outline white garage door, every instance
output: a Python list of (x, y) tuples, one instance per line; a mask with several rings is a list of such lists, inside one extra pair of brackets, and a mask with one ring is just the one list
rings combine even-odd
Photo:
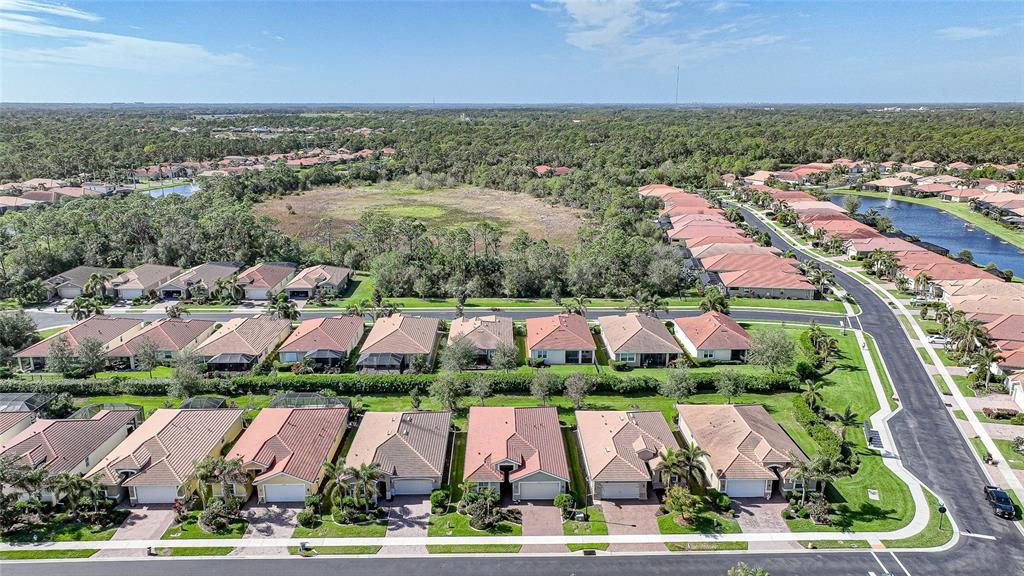
[(140, 504), (169, 504), (174, 503), (177, 495), (177, 487), (173, 486), (142, 486), (136, 488), (136, 501)]
[(304, 484), (265, 484), (265, 502), (303, 502), (306, 496), (305, 488)]
[(429, 479), (396, 479), (393, 484), (393, 494), (398, 495), (419, 495), (430, 494), (433, 489), (433, 482)]
[(765, 480), (727, 480), (725, 493), (731, 497), (764, 497), (765, 485)]
[(142, 289), (119, 289), (119, 295), (122, 299), (129, 300), (138, 297), (142, 296)]
[(524, 481), (519, 483), (520, 488), (519, 497), (522, 500), (553, 500), (561, 491), (561, 482), (534, 482)]
[(613, 500), (616, 499), (637, 499), (641, 498), (641, 489), (642, 485), (635, 483), (601, 483), (601, 499)]

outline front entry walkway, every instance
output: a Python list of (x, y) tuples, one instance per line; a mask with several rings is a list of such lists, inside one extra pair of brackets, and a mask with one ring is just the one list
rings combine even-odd
[[(397, 538), (426, 537), (428, 533), (428, 528), (431, 509), (429, 498), (418, 496), (399, 496), (394, 498), (389, 508), (388, 523), (386, 534), (386, 539)], [(427, 554), (427, 546), (415, 545), (403, 546), (385, 546), (381, 548), (379, 555), (404, 555)]]

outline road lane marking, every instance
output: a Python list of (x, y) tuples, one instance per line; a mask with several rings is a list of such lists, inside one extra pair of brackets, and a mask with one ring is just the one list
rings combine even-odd
[(911, 576), (909, 572), (902, 562), (898, 559), (894, 552), (889, 551), (892, 557), (897, 563), (906, 575), (907, 576)]
[(969, 537), (978, 538), (990, 540), (996, 540), (997, 538), (991, 535), (971, 533), (967, 532), (962, 532), (961, 535)]
[(882, 569), (884, 575), (885, 574), (890, 574), (890, 573), (886, 567), (881, 561), (875, 553), (874, 551), (871, 551), (871, 555), (876, 561)]

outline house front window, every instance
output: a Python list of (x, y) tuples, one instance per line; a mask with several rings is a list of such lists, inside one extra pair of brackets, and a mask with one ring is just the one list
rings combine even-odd
[(547, 359), (547, 351), (541, 350), (537, 350), (539, 351), (534, 351), (534, 357), (537, 359), (543, 359), (541, 360)]
[(712, 359), (716, 356), (715, 355), (714, 351), (710, 350), (705, 350), (701, 351), (701, 357), (704, 359)]
[(565, 351), (565, 363), (570, 364), (578, 364), (580, 361), (580, 351)]
[(589, 350), (585, 350), (580, 352), (580, 363), (593, 363), (593, 351)]
[(636, 353), (618, 353), (616, 356), (616, 360), (620, 362), (635, 363), (637, 360)]

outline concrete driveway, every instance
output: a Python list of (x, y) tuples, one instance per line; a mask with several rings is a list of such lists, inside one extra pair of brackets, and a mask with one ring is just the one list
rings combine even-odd
[[(398, 538), (421, 537), (427, 536), (428, 527), (431, 508), (429, 498), (422, 496), (400, 496), (394, 498), (389, 507), (388, 522), (386, 538)], [(427, 554), (426, 546), (408, 545), (399, 546), (385, 546), (381, 548), (379, 555), (398, 555)]]
[[(552, 504), (541, 502), (526, 502), (516, 506), (522, 513), (522, 536), (558, 536), (563, 535), (561, 511)], [(522, 546), (521, 553), (541, 553), (566, 552), (568, 548), (564, 545), (535, 544)]]
[[(647, 500), (605, 500), (600, 502), (608, 528), (609, 535), (633, 535), (637, 534), (652, 535), (660, 534), (656, 515), (659, 505), (658, 501), (654, 497)], [(634, 543), (632, 544), (611, 544), (608, 549), (611, 552), (663, 552), (667, 550), (663, 543)]]
[(737, 498), (732, 500), (732, 509), (738, 513), (736, 519), (744, 533), (767, 533), (790, 532), (788, 526), (783, 518), (782, 513), (789, 504), (782, 498), (777, 496), (768, 501), (763, 498)]
[[(159, 540), (174, 521), (174, 513), (171, 505), (149, 505), (143, 507), (131, 508), (131, 512), (112, 537), (111, 541), (126, 540)], [(121, 550), (100, 550), (94, 557), (146, 557), (145, 549)]]
[[(240, 510), (240, 516), (248, 520), (249, 524), (243, 537), (243, 542), (246, 540), (272, 538), (290, 538), (297, 524), (295, 519), (296, 515), (302, 508), (298, 505), (292, 507), (273, 505), (247, 504)], [(235, 549), (230, 555), (237, 556), (255, 555), (259, 556), (274, 555), (288, 555), (287, 547), (248, 547), (242, 546)]]

